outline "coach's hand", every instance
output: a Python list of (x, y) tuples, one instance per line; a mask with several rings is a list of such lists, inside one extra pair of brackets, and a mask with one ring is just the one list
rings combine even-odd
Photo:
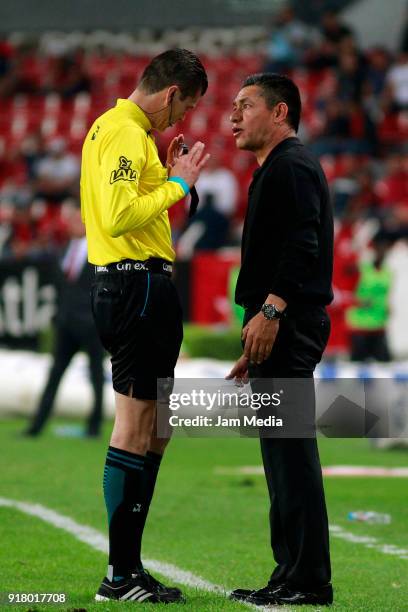
[(263, 314), (264, 313), (260, 312), (252, 318), (243, 329), (242, 334), (242, 338), (245, 343), (244, 350), (245, 357), (250, 361), (257, 364), (261, 363), (269, 357), (274, 343), (279, 330), (279, 319), (266, 320)]
[(196, 142), (188, 153), (177, 158), (169, 174), (170, 177), (176, 176), (185, 180), (190, 188), (194, 185), (198, 178), (202, 169), (207, 162), (210, 156), (209, 154), (204, 154), (205, 145), (201, 142)]
[(170, 172), (177, 160), (182, 154), (182, 149), (181, 145), (184, 143), (184, 138), (183, 134), (179, 134), (179, 135), (173, 138), (168, 148), (166, 162), (166, 166), (169, 172)]
[(242, 355), (235, 364), (230, 372), (225, 378), (227, 380), (235, 379), (236, 384), (240, 385), (248, 383), (249, 379), (248, 374), (248, 360), (246, 356)]

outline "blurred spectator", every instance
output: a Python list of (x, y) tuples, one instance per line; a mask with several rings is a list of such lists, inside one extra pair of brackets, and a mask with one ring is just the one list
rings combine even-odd
[(342, 42), (345, 38), (354, 36), (351, 28), (340, 21), (338, 14), (334, 11), (326, 11), (321, 18), (321, 33), (324, 41), (336, 45)]
[(311, 33), (309, 28), (303, 23), (296, 19), (294, 11), (289, 4), (282, 8), (277, 14), (272, 25), (272, 29), (266, 49), (267, 56), (265, 70), (273, 72), (287, 72), (302, 62), (304, 52), (308, 45), (311, 39)]
[(338, 158), (338, 163), (341, 163), (341, 167), (339, 171), (339, 176), (337, 176), (331, 181), (330, 186), (335, 216), (342, 218), (344, 217), (348, 209), (350, 201), (354, 197), (358, 190), (358, 186), (356, 178), (357, 170), (359, 164), (357, 156), (349, 154)]
[(337, 155), (346, 153), (365, 154), (372, 153), (376, 145), (376, 135), (375, 126), (370, 118), (359, 105), (344, 101), (333, 97), (327, 101), (325, 112), (320, 128), (320, 135), (311, 146), (315, 153), (319, 156), (327, 154), (332, 154)]
[(381, 119), (382, 105), (382, 98), (386, 83), (387, 74), (390, 64), (391, 59), (387, 50), (380, 47), (375, 47), (368, 53), (363, 85), (363, 96), (364, 106), (369, 112), (371, 117), (376, 120)]
[(6, 42), (7, 48), (6, 74), (3, 83), (3, 87), (0, 87), (0, 98), (5, 98), (20, 94), (32, 94), (39, 93), (39, 76), (37, 72), (37, 60), (38, 46), (35, 42), (30, 41), (26, 42), (22, 42), (18, 45), (12, 46)]
[(338, 55), (336, 46), (328, 40), (322, 40), (319, 44), (310, 48), (305, 54), (305, 64), (308, 69), (312, 71), (321, 71), (325, 69), (337, 67), (338, 63)]
[(36, 164), (34, 172), (36, 196), (45, 199), (50, 202), (57, 203), (70, 196), (78, 194), (79, 170), (79, 163), (77, 157), (67, 151), (67, 146), (65, 140), (61, 138), (56, 138), (48, 143), (45, 156)]
[(323, 14), (320, 24), (320, 41), (310, 48), (308, 50), (305, 56), (305, 64), (312, 70), (320, 70), (328, 68), (334, 68), (338, 66), (341, 52), (351, 52), (356, 50), (353, 32), (349, 27), (340, 22), (336, 12), (332, 11), (328, 11)]
[(403, 155), (399, 153), (395, 153), (386, 159), (386, 166), (384, 175), (381, 180), (377, 182), (377, 192), (382, 206), (386, 208), (408, 208), (408, 155)]
[(374, 171), (367, 166), (358, 170), (355, 176), (355, 188), (354, 192), (347, 203), (347, 215), (355, 220), (366, 218), (378, 218), (380, 215), (380, 199), (376, 187)]
[(377, 182), (376, 189), (381, 205), (379, 209), (383, 228), (395, 238), (408, 238), (408, 155), (394, 154), (386, 160), (386, 170), (381, 180)]
[(49, 71), (47, 72), (46, 79), (44, 86), (44, 93), (58, 93), (64, 98), (69, 98), (81, 92), (89, 92), (90, 88), (90, 80), (84, 66), (83, 54), (78, 53), (75, 55), (65, 54), (53, 58)]
[(364, 67), (357, 52), (353, 51), (347, 51), (340, 54), (339, 59), (339, 63), (337, 71), (337, 95), (342, 101), (359, 103), (361, 102), (363, 85), (365, 74)]
[(18, 259), (30, 256), (35, 255), (37, 248), (37, 235), (36, 226), (31, 214), (31, 192), (22, 190), (14, 193), (8, 198), (4, 198), (1, 204), (1, 210), (0, 217), (2, 225), (2, 229), (3, 241), (1, 253), (2, 258), (11, 258)]
[(368, 64), (365, 76), (366, 94), (377, 97), (381, 96), (385, 86), (387, 73), (390, 63), (390, 59), (389, 52), (385, 49), (381, 47), (374, 47), (368, 54)]
[(2, 193), (6, 192), (16, 192), (21, 189), (25, 189), (27, 180), (27, 170), (24, 158), (18, 147), (4, 147), (2, 151), (0, 151), (0, 188)]
[(203, 199), (208, 195), (212, 195), (212, 206), (221, 214), (228, 218), (233, 216), (236, 210), (238, 195), (238, 184), (237, 179), (233, 172), (228, 168), (222, 165), (221, 155), (216, 149), (212, 149), (210, 158), (201, 174), (196, 186), (199, 196)]
[(0, 203), (0, 258), (5, 259), (10, 258), (17, 259), (25, 257), (40, 259), (50, 254), (58, 255), (67, 237), (67, 209), (72, 208), (72, 203), (68, 201), (63, 202), (61, 207), (48, 207), (44, 201), (33, 199), (30, 190), (19, 190), (2, 196)]
[(355, 293), (356, 304), (347, 310), (346, 318), (351, 334), (351, 361), (366, 361), (372, 359), (383, 362), (387, 362), (391, 360), (386, 334), (386, 328), (389, 317), (389, 303), (392, 280), (391, 272), (384, 261), (390, 243), (384, 234), (378, 234), (373, 240), (372, 246), (373, 250), (373, 256), (372, 261), (366, 261), (359, 264), (359, 278)]
[(342, 171), (340, 176), (332, 181), (331, 187), (335, 216), (349, 223), (368, 218), (381, 218), (381, 201), (379, 197), (377, 189), (375, 172), (368, 162), (363, 163), (357, 156), (348, 155), (342, 157)]
[(385, 107), (393, 112), (397, 112), (401, 110), (408, 110), (408, 52), (402, 52), (397, 56), (397, 60), (395, 64), (389, 68), (386, 78), (386, 86), (384, 99), (385, 99)]
[(38, 131), (27, 136), (22, 142), (20, 147), (20, 151), (26, 167), (26, 172), (28, 180), (31, 181), (36, 178), (36, 170), (41, 160), (45, 155), (44, 147), (45, 147), (41, 133)]
[(0, 38), (0, 98), (8, 96), (12, 92), (13, 88), (13, 74), (12, 70), (13, 66), (12, 62), (13, 56), (13, 49), (9, 42), (5, 40)]
[(177, 246), (177, 255), (180, 260), (186, 260), (191, 258), (195, 252), (202, 251), (213, 251), (225, 246), (227, 242), (229, 226), (229, 221), (227, 217), (218, 210), (214, 204), (214, 196), (208, 193), (200, 203), (198, 211), (189, 222), (186, 229), (179, 239)]
[(239, 192), (237, 177), (230, 169), (222, 165), (222, 157), (220, 151), (215, 148), (211, 151), (211, 156), (196, 185), (200, 200), (198, 211), (189, 222), (179, 238), (177, 246), (178, 257), (182, 259), (190, 259), (195, 251), (204, 250), (216, 250), (226, 245), (229, 238), (229, 233), (231, 225), (231, 220), (236, 212)]

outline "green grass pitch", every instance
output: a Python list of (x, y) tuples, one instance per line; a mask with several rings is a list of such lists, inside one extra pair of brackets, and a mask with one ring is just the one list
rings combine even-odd
[[(261, 464), (257, 441), (253, 439), (206, 439), (176, 438), (171, 443), (163, 463), (144, 538), (144, 557), (174, 564), (226, 589), (264, 586), (273, 566), (269, 543), (267, 516), (268, 506), (265, 482), (262, 476), (218, 475), (215, 468)], [(2, 467), (0, 497), (41, 504), (106, 534), (106, 522), (101, 483), (104, 460), (111, 423), (106, 423), (102, 440), (56, 438), (52, 432), (55, 420), (41, 439), (28, 440), (18, 435), (26, 425), (23, 419), (3, 419), (0, 424)], [(0, 605), (1, 610), (46, 610), (127, 611), (138, 605), (145, 609), (150, 604), (94, 603), (93, 598), (106, 569), (106, 556), (49, 524), (12, 508), (0, 507), (0, 593), (12, 592), (66, 592), (68, 602), (58, 606), (50, 604)], [(408, 549), (408, 479), (364, 478), (326, 478), (325, 483), (330, 521), (356, 535), (374, 536), (382, 543)], [(408, 561), (350, 542), (332, 537), (331, 544), (335, 596), (334, 611), (408, 611)], [(359, 465), (408, 466), (408, 451), (373, 451), (365, 440), (322, 440), (320, 444), (322, 465)], [(182, 587), (188, 599), (186, 605), (173, 605), (167, 609), (199, 612), (249, 609), (241, 604), (230, 602), (223, 595)], [(362, 509), (391, 513), (393, 521), (388, 525), (370, 525), (347, 521), (347, 512)]]

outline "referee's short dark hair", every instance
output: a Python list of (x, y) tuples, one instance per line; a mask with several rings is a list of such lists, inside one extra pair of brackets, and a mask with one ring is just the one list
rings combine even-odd
[(272, 73), (257, 73), (247, 77), (243, 84), (243, 87), (257, 85), (262, 91), (262, 96), (265, 100), (267, 108), (271, 109), (280, 102), (286, 103), (288, 107), (288, 113), (287, 120), (289, 124), (297, 133), (299, 126), (301, 111), (301, 101), (299, 89), (291, 79), (283, 75)]
[(140, 80), (140, 87), (148, 94), (155, 93), (163, 89), (172, 85), (178, 85), (183, 99), (189, 96), (193, 97), (199, 92), (204, 95), (208, 86), (208, 81), (206, 72), (199, 58), (189, 50), (176, 48), (166, 51), (155, 57), (145, 69)]

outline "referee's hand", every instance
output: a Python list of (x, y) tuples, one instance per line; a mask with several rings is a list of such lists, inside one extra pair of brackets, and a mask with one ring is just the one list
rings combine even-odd
[(168, 148), (167, 154), (166, 165), (169, 173), (177, 160), (183, 153), (182, 147), (184, 140), (184, 134), (180, 134), (173, 138)]
[(176, 159), (174, 164), (170, 171), (169, 176), (171, 177), (176, 176), (185, 180), (190, 188), (194, 185), (198, 178), (203, 168), (207, 162), (211, 154), (204, 154), (205, 145), (201, 142), (196, 142), (188, 153)]

